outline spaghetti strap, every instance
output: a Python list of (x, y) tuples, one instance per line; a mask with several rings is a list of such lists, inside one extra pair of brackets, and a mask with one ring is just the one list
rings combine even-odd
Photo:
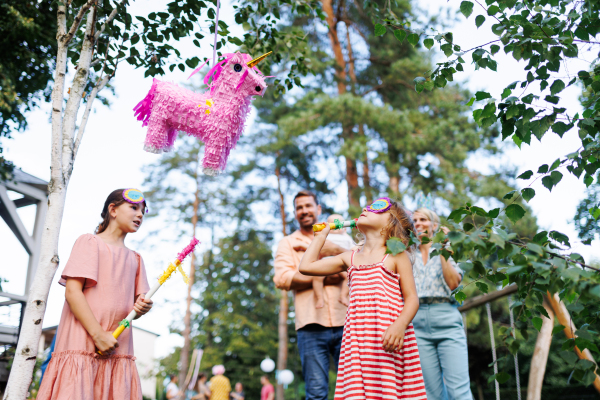
[(356, 251), (357, 250), (353, 250), (351, 256), (351, 266), (354, 266), (353, 262), (353, 258)]
[(385, 254), (381, 262), (379, 263), (382, 264), (383, 264), (389, 255), (390, 254)]

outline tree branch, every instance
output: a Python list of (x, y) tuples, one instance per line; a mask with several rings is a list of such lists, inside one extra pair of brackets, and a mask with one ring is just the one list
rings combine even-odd
[(94, 36), (95, 40), (96, 41), (97, 41), (100, 35), (105, 29), (108, 23), (109, 24), (114, 19), (118, 11), (118, 7), (123, 5), (127, 0), (121, 0), (121, 1), (113, 10), (101, 27), (96, 33)]
[(88, 99), (84, 113), (78, 130), (76, 139), (74, 143), (73, 158), (77, 157), (77, 153), (84, 133), (86, 128), (87, 121), (88, 121), (92, 106), (98, 92), (103, 89), (111, 78), (112, 74), (110, 75), (106, 75), (99, 83), (95, 85)]
[(392, 82), (387, 82), (374, 86), (361, 94), (361, 98), (372, 92), (376, 91), (385, 87), (388, 85), (399, 84), (409, 89), (414, 89), (414, 86), (407, 82), (403, 80), (400, 79)]
[(577, 264), (584, 269), (587, 268), (595, 271), (600, 272), (600, 269), (586, 264), (580, 261), (575, 260), (565, 257), (553, 252), (548, 251), (548, 253), (549, 253), (568, 262), (572, 262)]
[(89, 66), (91, 61), (94, 45), (94, 37), (92, 34), (95, 24), (94, 9), (88, 11), (85, 31), (76, 72), (73, 78), (70, 92), (63, 115), (62, 140), (63, 179), (68, 182), (71, 175), (74, 161), (73, 152), (73, 145), (75, 133), (77, 116), (89, 75)]
[(600, 44), (600, 42), (593, 41), (589, 41), (578, 39), (572, 39), (573, 42), (579, 42), (593, 44)]
[(481, 48), (488, 45), (496, 42), (501, 41), (501, 39), (497, 39), (478, 46), (476, 46), (467, 50), (464, 50), (463, 53), (466, 53), (476, 49)]
[(93, 5), (96, 0), (88, 0), (82, 7), (76, 15), (69, 31), (61, 40), (63, 41), (65, 45), (68, 45), (79, 28), (79, 27), (84, 16), (89, 9)]
[(350, 26), (352, 26), (357, 33), (362, 37), (366, 44), (367, 42), (368, 44), (368, 40), (366, 35), (359, 29), (355, 26), (354, 22), (347, 18), (343, 17), (342, 18), (343, 19), (339, 20), (345, 23), (347, 27)]
[(103, 77), (104, 71), (108, 60), (109, 42), (107, 45), (104, 57), (104, 63), (100, 72), (100, 76), (99, 81), (94, 87), (90, 95), (86, 104), (86, 108), (79, 127), (76, 138), (74, 142), (73, 151), (73, 159), (75, 159), (82, 139), (93, 103), (97, 95), (97, 93), (105, 87), (107, 83), (114, 74)]

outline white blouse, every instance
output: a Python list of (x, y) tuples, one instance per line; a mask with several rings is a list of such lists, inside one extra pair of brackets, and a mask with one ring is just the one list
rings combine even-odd
[[(444, 297), (453, 298), (451, 291), (444, 278), (441, 259), (439, 255), (432, 257), (430, 255), (426, 264), (423, 263), (423, 259), (420, 250), (417, 248), (412, 257), (413, 265), (413, 271), (417, 292), (419, 298), (426, 297)], [(464, 273), (456, 264), (453, 259), (447, 260), (453, 268), (463, 277)], [(435, 249), (431, 246), (429, 254)]]

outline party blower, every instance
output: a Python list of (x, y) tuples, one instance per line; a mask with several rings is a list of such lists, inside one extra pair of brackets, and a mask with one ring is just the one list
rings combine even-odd
[[(352, 229), (356, 228), (356, 223), (357, 219), (352, 220), (348, 221), (341, 221), (337, 219), (335, 219), (333, 223), (329, 223), (331, 231), (332, 230), (336, 230), (344, 228), (352, 228)], [(313, 231), (315, 232), (319, 232), (325, 229), (327, 223), (318, 223), (313, 225)]]
[[(158, 279), (158, 281), (145, 296), (146, 299), (150, 299), (164, 282), (169, 279), (173, 272), (179, 270), (185, 283), (189, 284), (189, 279), (183, 270), (181, 266), (182, 261), (191, 253), (199, 242), (196, 238), (193, 238), (188, 246), (185, 247), (182, 252), (178, 254), (174, 263), (170, 263), (168, 267), (162, 275)], [(112, 333), (114, 338), (117, 339), (126, 328), (130, 327), (132, 320), (138, 315), (133, 309), (127, 316), (127, 317), (120, 322), (118, 328)], [(103, 354), (99, 351), (96, 351), (101, 355)]]

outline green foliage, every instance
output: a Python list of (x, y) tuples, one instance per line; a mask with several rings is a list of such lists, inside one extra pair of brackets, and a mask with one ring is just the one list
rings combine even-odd
[[(419, 34), (438, 43), (446, 58), (432, 70), (415, 80), (415, 90), (422, 93), (428, 81), (441, 88), (460, 71), (468, 55), (478, 69), (498, 70), (494, 56), (501, 48), (517, 60), (526, 61), (521, 75), (514, 71), (518, 80), (503, 89), (500, 101), (492, 94), (480, 91), (470, 103), (481, 102), (473, 112), (473, 119), (482, 128), (500, 124), (502, 140), (511, 139), (518, 145), (531, 143), (532, 137), (540, 140), (550, 131), (562, 138), (565, 132), (576, 127), (581, 143), (581, 148), (539, 168), (537, 172), (527, 171), (517, 177), (532, 183), (539, 179), (544, 187), (550, 191), (558, 187), (565, 173), (570, 173), (590, 186), (600, 165), (600, 64), (595, 60), (588, 69), (573, 74), (569, 61), (579, 57), (579, 51), (584, 48), (598, 53), (600, 43), (596, 39), (600, 30), (600, 3), (538, 0), (518, 1), (485, 0), (486, 14), (497, 22), (491, 28), (497, 39), (466, 50), (455, 42), (451, 32), (437, 32), (431, 35)], [(495, 215), (468, 205), (456, 209), (450, 215), (456, 230), (463, 231), (462, 221), (469, 215), (484, 217), (483, 223), (470, 227), (464, 240), (452, 242), (453, 258), (459, 263), (483, 266), (471, 269), (470, 276), (475, 280), (488, 279), (503, 286), (512, 283), (518, 284), (517, 329), (526, 337), (527, 326), (541, 327), (543, 292), (558, 293), (574, 317), (591, 316), (585, 320), (590, 327), (597, 323), (594, 305), (600, 292), (597, 288), (596, 268), (586, 264), (579, 254), (569, 253), (570, 245), (568, 237), (560, 232), (538, 232), (531, 242), (525, 238), (511, 238), (502, 221), (503, 214), (515, 223), (525, 217), (526, 210), (514, 202), (522, 197), (528, 203), (535, 195), (535, 191), (528, 187), (519, 194), (510, 191), (503, 199), (512, 201)], [(585, 91), (582, 100), (583, 112), (571, 116), (561, 104), (561, 94), (565, 88), (575, 84), (581, 85)], [(600, 215), (594, 198), (579, 208), (577, 217), (583, 237), (593, 235), (592, 229), (581, 228)], [(573, 378), (587, 385), (593, 381), (595, 366), (577, 362), (573, 367)], [(388, 31), (403, 30), (404, 19), (374, 10), (375, 20), (384, 21)], [(597, 346), (582, 337), (578, 342), (565, 341), (563, 347), (568, 350), (575, 346), (597, 352)], [(473, 2), (463, 0), (459, 9), (467, 19), (473, 12)], [(474, 20), (478, 29), (487, 17), (479, 15)], [(462, 290), (458, 290), (455, 297), (463, 299)], [(497, 257), (494, 263), (485, 263), (491, 257)], [(507, 376), (496, 376), (497, 381), (504, 380)], [(591, 217), (584, 218), (585, 207)], [(510, 347), (506, 337), (504, 343)]]
[[(432, 67), (427, 56), (419, 49), (418, 36), (408, 29), (394, 29), (394, 36), (385, 34), (383, 26), (390, 32), (389, 24), (381, 22), (376, 34), (367, 37), (361, 34), (367, 30), (375, 32), (375, 26), (361, 10), (361, 2), (345, 2), (343, 8), (353, 23), (350, 28), (350, 41), (342, 36), (341, 24), (337, 32), (343, 50), (357, 52), (358, 43), (365, 44), (369, 54), (369, 62), (347, 61), (346, 68), (355, 72), (344, 75), (344, 94), (339, 91), (340, 78), (335, 76), (337, 67), (328, 55), (332, 45), (327, 37), (312, 35), (312, 24), (305, 27), (313, 52), (310, 59), (321, 59), (322, 65), (315, 69), (316, 75), (303, 81), (305, 90), (292, 98), (274, 99), (268, 95), (256, 101), (259, 119), (262, 132), (271, 137), (267, 147), (271, 152), (284, 145), (299, 149), (305, 156), (311, 158), (311, 176), (322, 178), (317, 167), (319, 159), (328, 164), (329, 173), (324, 181), (332, 188), (345, 178), (350, 188), (350, 215), (355, 214), (363, 197), (368, 201), (381, 192), (401, 200), (404, 195), (412, 195), (421, 190), (443, 199), (452, 207), (471, 201), (498, 199), (512, 188), (510, 173), (500, 170), (486, 176), (466, 168), (466, 161), (475, 151), (492, 156), (498, 152), (495, 142), (501, 133), (494, 127), (479, 128), (469, 117), (465, 103), (471, 95), (446, 77), (447, 92), (434, 91), (434, 81), (423, 81), (423, 94), (413, 93), (411, 81), (406, 77), (424, 73)], [(395, 5), (394, 13), (413, 20), (418, 12), (407, 0)], [(356, 165), (357, 183), (352, 183), (352, 164)], [(422, 43), (426, 47), (433, 46), (433, 39), (428, 38)], [(346, 164), (337, 162), (341, 158), (346, 159)], [(296, 24), (305, 24), (300, 18)], [(337, 88), (338, 95), (331, 95)]]
[[(172, 72), (176, 67), (182, 70), (196, 68), (202, 60), (194, 54), (182, 54), (172, 43), (186, 37), (195, 36), (194, 45), (200, 47), (199, 39), (215, 33), (215, 4), (196, 0), (185, 2), (173, 1), (167, 4), (164, 12), (151, 12), (146, 16), (136, 16), (134, 20), (125, 6), (106, 0), (98, 9), (98, 21), (102, 22), (115, 9), (117, 13), (113, 23), (107, 25), (103, 36), (107, 39), (98, 41), (94, 62), (94, 70), (98, 73), (103, 70), (105, 74), (113, 74), (119, 61), (123, 59), (129, 64), (145, 70), (145, 76), (164, 75), (167, 67)], [(285, 86), (277, 80), (275, 84), (277, 91), (282, 92), (294, 85), (296, 74), (310, 72), (310, 67), (302, 52), (303, 38), (294, 31), (278, 32), (280, 22), (279, 10), (261, 2), (239, 0), (234, 6), (236, 23), (243, 26), (246, 32), (241, 39), (230, 33), (228, 24), (221, 20), (218, 27), (217, 55), (221, 55), (220, 49), (229, 42), (252, 54), (262, 54), (272, 50), (275, 55), (260, 65), (265, 72), (270, 72), (271, 66), (283, 61), (294, 62), (295, 68), (288, 72)], [(312, 0), (298, 2), (284, 0), (279, 7), (286, 7), (301, 17), (316, 14), (317, 18), (322, 17), (316, 2)], [(286, 60), (276, 49), (297, 46), (298, 52)], [(202, 33), (198, 32), (198, 24), (207, 18), (210, 27)], [(213, 49), (206, 49), (203, 59), (209, 59)], [(74, 63), (78, 56), (75, 51), (70, 54)]]
[(394, 256), (400, 253), (405, 251), (407, 247), (406, 246), (399, 238), (393, 237), (386, 241), (386, 254), (391, 254)]
[[(229, 42), (240, 49), (256, 56), (273, 50), (274, 54), (260, 65), (267, 76), (272, 68), (281, 69), (288, 63), (293, 65), (273, 83), (275, 93), (284, 93), (300, 83), (299, 75), (312, 72), (311, 60), (306, 57), (307, 50), (305, 37), (298, 28), (280, 29), (282, 22), (279, 10), (285, 10), (299, 17), (310, 19), (324, 19), (317, 0), (280, 0), (276, 3), (239, 0), (234, 2), (235, 22), (245, 29), (241, 38), (231, 34), (227, 23), (221, 19), (215, 27), (215, 3), (198, 0), (168, 2), (162, 10), (148, 10), (148, 15), (131, 16), (128, 1), (108, 0), (97, 2), (79, 0), (64, 2), (34, 2), (30, 1), (10, 2), (0, 0), (0, 47), (3, 51), (0, 64), (0, 137), (8, 135), (11, 129), (24, 129), (26, 125), (24, 112), (36, 106), (41, 93), (48, 102), (50, 94), (48, 83), (52, 80), (58, 48), (57, 40), (67, 45), (67, 68), (77, 66), (85, 40), (92, 40), (92, 59), (88, 79), (85, 83), (84, 102), (92, 102), (115, 75), (119, 64), (125, 62), (144, 71), (146, 77), (161, 75), (178, 68), (182, 71), (196, 68), (202, 59), (194, 54), (182, 54), (177, 47), (177, 41), (194, 36), (193, 42), (197, 47), (201, 46), (199, 39), (217, 32), (218, 38), (216, 49), (220, 57), (222, 47)], [(14, 166), (2, 156), (0, 146), (0, 179), (8, 179)], [(57, 12), (59, 6), (65, 6), (66, 26), (57, 30)], [(93, 35), (86, 37), (85, 32), (88, 17), (95, 20)], [(213, 54), (209, 47), (201, 53), (205, 61)], [(99, 99), (108, 106), (108, 99), (100, 94)]]
[[(522, 331), (516, 330), (516, 338), (512, 337), (508, 300), (504, 298), (491, 303), (491, 308), (495, 337), (498, 369), (501, 377), (508, 380), (500, 386), (502, 398), (516, 399), (516, 374), (513, 354), (517, 354), (522, 395), (524, 399), (533, 354), (538, 332), (533, 325), (529, 325), (525, 336), (520, 335)], [(477, 307), (466, 312), (466, 322), (469, 358), (469, 375), (471, 379), (471, 389), (476, 398), (494, 398), (495, 394), (492, 365), (492, 353), (487, 313), (485, 307)], [(597, 391), (592, 387), (587, 387), (577, 382), (570, 376), (579, 358), (572, 350), (566, 351), (560, 350), (565, 338), (562, 326), (557, 325), (554, 330), (543, 383), (542, 398), (550, 400), (557, 400), (569, 397), (584, 399), (597, 397)], [(464, 292), (470, 297), (484, 293), (467, 277), (464, 281)], [(573, 323), (581, 327), (585, 322), (576, 318)], [(488, 286), (495, 286), (491, 281), (485, 281)], [(519, 311), (515, 308), (512, 315)]]
[(472, 14), (473, 10), (473, 3), (469, 1), (462, 1), (460, 5), (460, 10), (463, 15), (467, 18)]
[[(51, 2), (41, 2), (26, 0), (17, 2), (0, 0), (0, 48), (2, 52), (0, 60), (0, 136), (10, 137), (11, 131), (26, 129), (27, 124), (25, 113), (38, 105), (41, 99), (48, 101), (50, 94), (48, 85), (52, 78), (57, 46), (56, 41), (56, 6)], [(12, 163), (1, 156), (3, 150), (0, 144), (0, 181), (8, 179), (13, 168)]]
[[(197, 274), (200, 297), (197, 302), (203, 311), (194, 316), (194, 327), (198, 334), (193, 341), (205, 349), (201, 366), (202, 370), (208, 370), (215, 364), (225, 364), (229, 380), (243, 382), (247, 396), (252, 398), (260, 396), (260, 376), (264, 374), (260, 369), (259, 365), (266, 355), (272, 355), (277, 353), (277, 325), (279, 299), (272, 278), (272, 233), (250, 230), (237, 232), (218, 241), (213, 250), (204, 255)], [(294, 354), (292, 348), (296, 343), (290, 343), (290, 354)]]
[[(171, 375), (177, 376), (179, 372), (178, 365), (180, 358), (180, 348), (175, 348), (173, 352), (165, 357), (159, 360), (157, 369), (156, 374), (158, 382), (156, 383), (162, 385), (162, 381), (167, 378)], [(160, 391), (163, 392), (164, 388)]]
[(587, 189), (586, 196), (578, 205), (574, 219), (575, 226), (578, 231), (578, 235), (586, 244), (590, 244), (592, 240), (597, 239), (597, 234), (600, 234), (600, 229), (598, 225), (598, 217), (600, 217), (600, 186), (597, 184), (593, 184)]
[[(487, 280), (503, 287), (512, 283), (517, 284), (519, 289), (516, 302), (513, 306), (516, 314), (516, 328), (523, 337), (527, 337), (527, 329), (531, 326), (540, 331), (542, 322), (547, 315), (542, 305), (545, 292), (557, 293), (566, 304), (571, 314), (580, 320), (583, 328), (600, 326), (598, 318), (600, 313), (596, 305), (600, 292), (598, 285), (600, 279), (596, 272), (598, 268), (584, 264), (583, 258), (577, 254), (563, 255), (563, 248), (570, 248), (569, 237), (557, 231), (542, 231), (535, 235), (531, 241), (524, 238), (518, 238), (516, 234), (507, 232), (497, 219), (502, 214), (495, 210), (487, 211), (483, 209), (467, 205), (451, 212), (449, 219), (457, 230), (449, 232), (447, 237), (451, 244), (446, 255), (450, 255), (468, 274), (468, 278), (474, 280), (477, 288), (483, 293), (487, 292), (488, 286), (480, 281)], [(567, 351), (576, 346), (580, 349), (587, 348), (597, 353), (597, 345), (583, 335), (575, 341), (565, 341), (563, 346)], [(510, 219), (517, 220), (523, 216), (525, 210), (513, 203), (502, 210)], [(573, 377), (588, 385), (592, 367), (577, 366)], [(482, 222), (462, 231), (460, 224), (467, 218), (475, 215), (485, 217)], [(508, 335), (503, 338), (504, 345), (514, 353), (519, 347), (519, 343)], [(466, 298), (465, 290), (467, 286), (458, 288), (455, 292), (456, 299), (463, 302)], [(512, 199), (517, 193), (508, 193), (505, 198)], [(505, 375), (494, 377), (500, 381), (506, 379)], [(431, 254), (444, 254), (442, 249)]]
[(374, 35), (377, 36), (381, 36), (385, 34), (386, 32), (386, 27), (380, 24), (376, 24), (374, 30)]

